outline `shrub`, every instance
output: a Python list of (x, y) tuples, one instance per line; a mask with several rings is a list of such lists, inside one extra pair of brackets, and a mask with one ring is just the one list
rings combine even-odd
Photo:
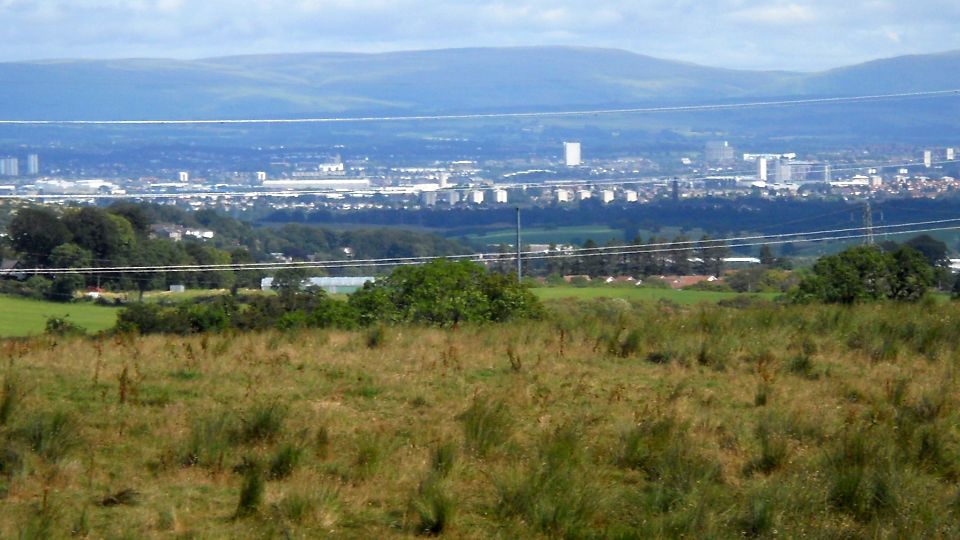
[(65, 337), (70, 336), (80, 336), (85, 335), (85, 330), (81, 327), (71, 322), (65, 317), (50, 317), (46, 320), (44, 333), (50, 335)]
[(535, 294), (511, 276), (487, 272), (481, 265), (468, 261), (452, 261), (438, 259), (426, 264), (397, 267), (386, 279), (366, 284), (364, 288), (351, 295), (349, 303), (355, 309), (361, 321), (369, 324), (375, 321), (424, 323), (430, 325), (447, 326), (471, 322), (500, 322), (514, 319), (535, 318), (542, 316), (542, 307)]

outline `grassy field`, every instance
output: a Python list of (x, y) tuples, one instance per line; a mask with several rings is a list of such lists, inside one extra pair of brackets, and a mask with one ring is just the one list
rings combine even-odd
[(23, 336), (41, 334), (44, 330), (46, 320), (51, 317), (66, 317), (68, 321), (81, 327), (90, 332), (96, 332), (112, 327), (115, 322), (117, 312), (115, 308), (99, 306), (89, 303), (81, 303), (69, 304), (45, 302), (5, 296), (0, 296), (0, 337)]
[(548, 321), (450, 329), (390, 327), (366, 330), (93, 339), (41, 337), (4, 343), (0, 405), (0, 538), (358, 538), (439, 535), (458, 538), (745, 538), (947, 538), (960, 536), (960, 394), (958, 388), (960, 305), (764, 306), (741, 309), (594, 300), (554, 302)]
[[(558, 286), (554, 287), (539, 287), (531, 290), (543, 301), (571, 298), (577, 299), (618, 298), (635, 301), (652, 301), (667, 300), (681, 304), (697, 304), (703, 302), (715, 303), (721, 300), (735, 298), (743, 295), (739, 293), (690, 290), (675, 290), (667, 288), (629, 287), (589, 287)], [(778, 296), (777, 294), (758, 294), (753, 296), (772, 299)]]

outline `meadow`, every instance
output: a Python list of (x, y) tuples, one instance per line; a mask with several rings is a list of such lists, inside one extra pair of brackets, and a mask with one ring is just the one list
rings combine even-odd
[(43, 333), (47, 320), (52, 317), (63, 318), (89, 332), (94, 333), (110, 328), (115, 324), (117, 309), (84, 302), (76, 303), (55, 303), (0, 295), (0, 337), (38, 335)]
[[(595, 286), (587, 287), (565, 286), (549, 286), (530, 289), (542, 300), (547, 301), (561, 299), (578, 299), (615, 298), (633, 301), (657, 301), (664, 300), (685, 305), (698, 304), (702, 302), (714, 303), (724, 300), (730, 300), (749, 295), (733, 292), (694, 290), (676, 290), (669, 288), (662, 288), (627, 286)], [(748, 296), (771, 300), (780, 295), (773, 293), (762, 293)]]
[(960, 534), (960, 412), (957, 379), (960, 305), (949, 303), (783, 306), (760, 301), (742, 308), (599, 299), (551, 303), (548, 320), (441, 328), (377, 326), (359, 331), (320, 330), (213, 335), (88, 338), (44, 336), (3, 341), (0, 404), (0, 538), (357, 538), (435, 535), (462, 538), (545, 538), (808, 537), (812, 538), (955, 537)]

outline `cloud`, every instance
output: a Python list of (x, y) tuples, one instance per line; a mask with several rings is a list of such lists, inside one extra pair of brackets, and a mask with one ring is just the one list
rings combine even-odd
[(737, 21), (743, 21), (754, 23), (777, 25), (784, 25), (805, 24), (815, 22), (817, 17), (813, 7), (794, 4), (786, 4), (777, 6), (760, 6), (739, 10), (731, 13), (730, 19)]
[(382, 51), (403, 49), (550, 44), (623, 48), (645, 54), (726, 67), (791, 69), (820, 69), (883, 56), (960, 48), (960, 31), (953, 22), (960, 19), (960, 1), (922, 0), (909, 4), (892, 0), (717, 0), (591, 0), (355, 0), (0, 0), (0, 17), (4, 22), (4, 38), (0, 43), (0, 60), (59, 57), (109, 57), (140, 56), (192, 58), (265, 52), (334, 51)]

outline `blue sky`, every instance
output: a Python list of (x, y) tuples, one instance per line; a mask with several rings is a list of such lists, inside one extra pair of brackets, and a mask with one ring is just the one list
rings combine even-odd
[(900, 1), (880, 0), (788, 0), (784, 1), (722, 0), (710, 2), (687, 0), (593, 0), (589, 2), (560, 0), (451, 0), (442, 2), (415, 0), (0, 0), (3, 34), (0, 38), (0, 61), (54, 58), (174, 57), (191, 58), (239, 54), (318, 51), (381, 51), (475, 46), (564, 45), (614, 47), (655, 56), (723, 67), (758, 69), (820, 70), (882, 57), (960, 49), (960, 2), (933, 0)]

